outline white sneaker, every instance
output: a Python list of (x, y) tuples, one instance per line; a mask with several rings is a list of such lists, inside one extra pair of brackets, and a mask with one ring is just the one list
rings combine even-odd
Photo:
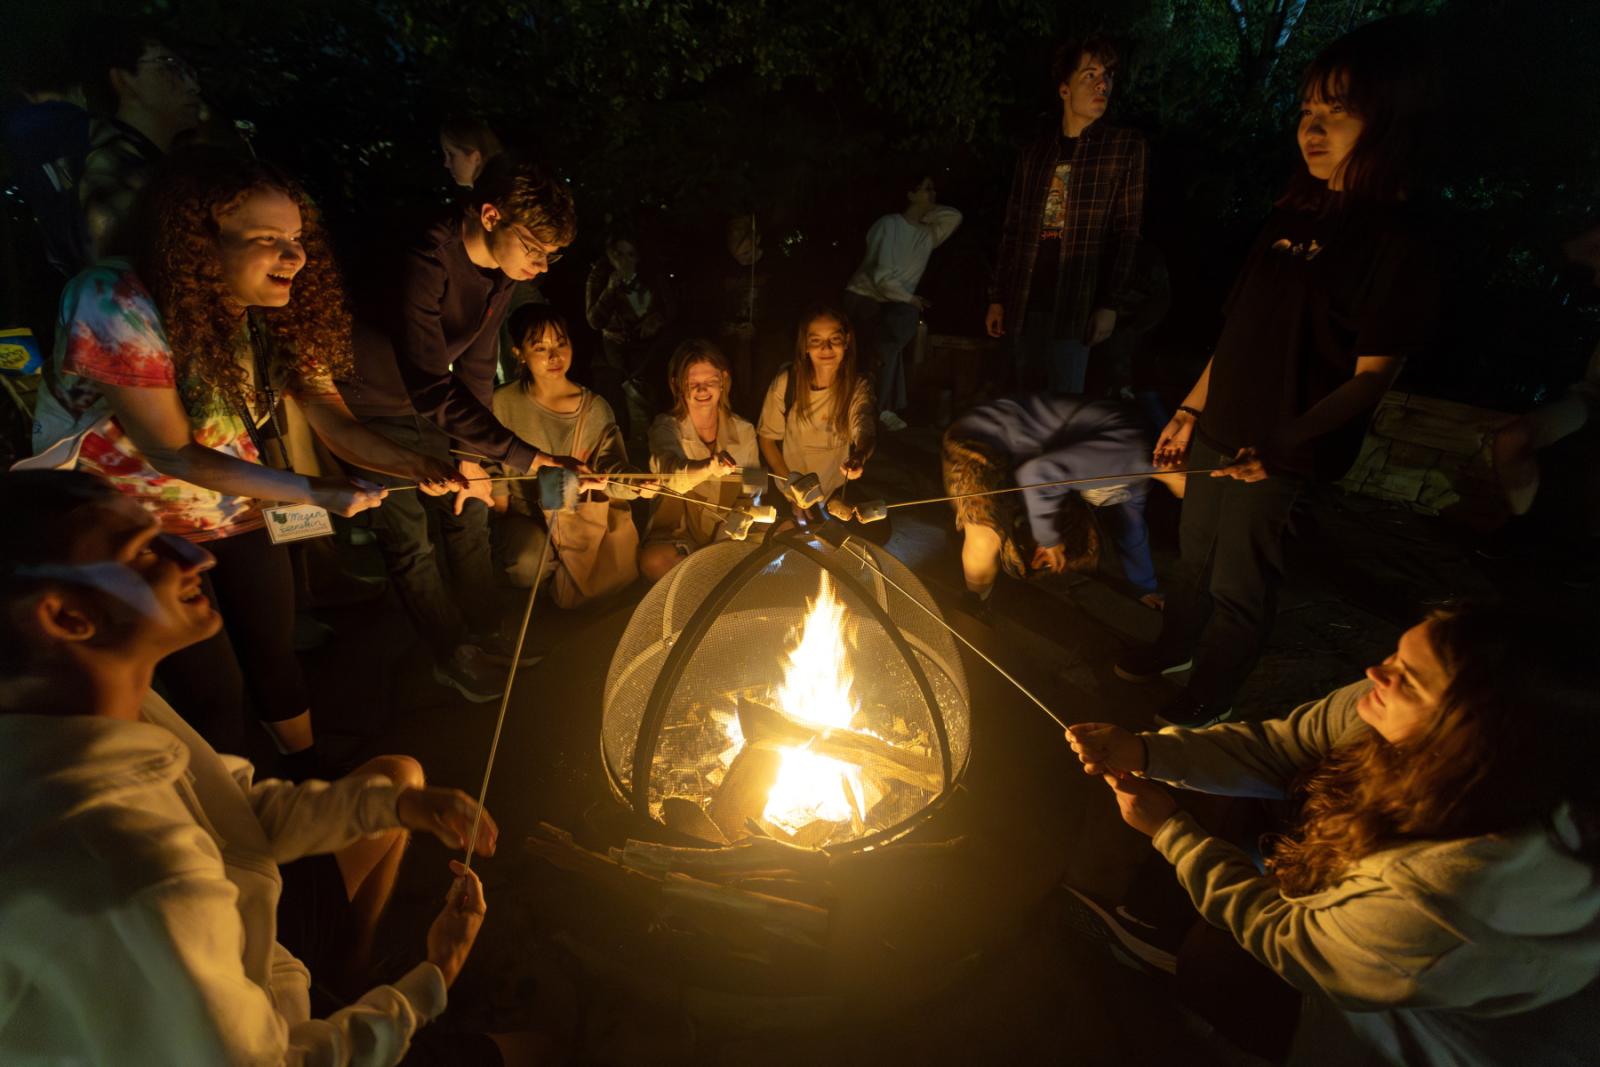
[(886, 429), (892, 432), (902, 430), (908, 427), (908, 423), (892, 411), (886, 410), (880, 414), (880, 421)]

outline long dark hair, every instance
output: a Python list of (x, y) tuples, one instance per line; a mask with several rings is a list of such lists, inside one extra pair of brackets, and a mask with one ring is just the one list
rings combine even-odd
[(834, 430), (849, 439), (851, 433), (849, 419), (851, 404), (859, 379), (856, 336), (848, 316), (827, 303), (813, 306), (799, 321), (794, 362), (790, 372), (793, 376), (793, 402), (802, 421), (815, 422), (811, 408), (811, 392), (816, 383), (815, 370), (810, 358), (807, 340), (810, 324), (823, 317), (831, 317), (839, 323), (846, 338), (845, 352), (836, 375), (831, 395)]
[(1391, 744), (1372, 729), (1304, 773), (1296, 789), (1303, 802), (1300, 828), (1278, 843), (1268, 864), (1284, 891), (1300, 896), (1335, 884), (1353, 863), (1374, 852), (1406, 841), (1455, 839), (1522, 830), (1547, 821), (1562, 802), (1570, 802), (1580, 835), (1574, 851), (1591, 863), (1600, 858), (1600, 826), (1595, 825), (1600, 796), (1594, 765), (1600, 730), (1600, 648), (1591, 625), (1502, 607), (1467, 604), (1434, 613), (1427, 621), (1427, 639), (1449, 679), (1433, 720), (1416, 735)]
[(1415, 185), (1424, 161), (1426, 120), (1437, 99), (1436, 65), (1422, 21), (1409, 15), (1372, 22), (1333, 42), (1307, 67), (1300, 84), (1300, 100), (1316, 99), (1339, 103), (1363, 121), (1361, 134), (1340, 168), (1340, 195), (1330, 196), (1326, 183), (1313, 177), (1301, 160), (1280, 203), (1304, 209), (1359, 203), (1393, 204), (1403, 201)]

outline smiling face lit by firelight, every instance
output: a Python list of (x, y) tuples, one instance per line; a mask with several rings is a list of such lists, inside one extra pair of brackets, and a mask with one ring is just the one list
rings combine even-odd
[(1431, 622), (1423, 622), (1402, 633), (1394, 653), (1381, 663), (1369, 668), (1366, 673), (1374, 687), (1357, 702), (1357, 713), (1391, 744), (1412, 738), (1425, 731), (1438, 713), (1443, 696), (1450, 683), (1450, 677), (1434, 649), (1430, 635)]
[(514, 347), (515, 356), (525, 364), (538, 380), (553, 382), (565, 378), (571, 365), (573, 351), (570, 338), (560, 333), (553, 324), (547, 324), (538, 337), (530, 337)]
[(230, 302), (239, 307), (285, 307), (291, 298), (294, 279), (308, 261), (301, 241), (303, 220), (297, 203), (280, 189), (262, 188), (249, 193), (237, 206), (217, 217), (222, 277)]
[(1302, 156), (1311, 175), (1315, 178), (1329, 183), (1330, 190), (1339, 191), (1342, 186), (1342, 169), (1359, 140), (1364, 126), (1363, 120), (1352, 111), (1336, 91), (1333, 99), (1325, 99), (1322, 92), (1314, 92), (1303, 99), (1297, 137)]

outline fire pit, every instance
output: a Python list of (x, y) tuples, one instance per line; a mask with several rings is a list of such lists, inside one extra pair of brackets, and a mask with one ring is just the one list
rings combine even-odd
[(862, 555), (929, 611), (938, 612), (933, 600), (912, 573), (881, 548), (852, 537), (834, 545), (805, 531), (789, 530), (758, 542), (725, 542), (698, 551), (672, 570), (640, 603), (614, 653), (604, 690), (602, 740), (605, 767), (614, 793), (638, 815), (705, 844), (729, 845), (754, 837), (837, 852), (863, 851), (889, 843), (909, 832), (949, 794), (966, 768), (970, 744), (968, 689), (955, 644), (943, 627), (862, 562)]

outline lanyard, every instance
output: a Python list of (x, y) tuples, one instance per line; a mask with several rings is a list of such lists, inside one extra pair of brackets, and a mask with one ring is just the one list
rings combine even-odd
[(250, 351), (256, 390), (265, 400), (272, 432), (271, 440), (276, 441), (278, 447), (269, 450), (268, 439), (262, 435), (247, 400), (239, 394), (232, 395), (230, 399), (237, 415), (241, 420), (262, 464), (282, 470), (291, 469), (287, 459), (286, 440), (278, 415), (279, 398), (272, 384), (263, 352), (267, 342), (254, 315), (247, 313), (247, 343)]

